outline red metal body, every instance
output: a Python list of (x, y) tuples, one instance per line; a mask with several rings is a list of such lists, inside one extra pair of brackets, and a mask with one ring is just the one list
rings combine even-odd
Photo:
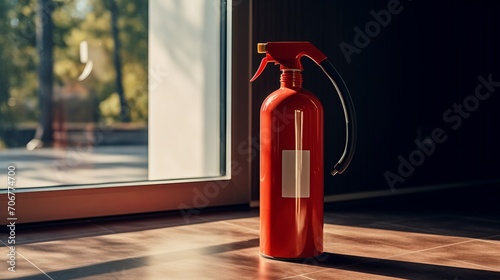
[(261, 231), (260, 240), (260, 252), (263, 256), (286, 259), (308, 258), (321, 254), (323, 250), (323, 202), (324, 184), (323, 141), (323, 108), (317, 97), (301, 87), (302, 79), (300, 70), (284, 69), (281, 78), (281, 87), (266, 98), (261, 108), (260, 139), (260, 224)]
[(309, 42), (269, 42), (257, 44), (258, 52), (266, 54), (251, 81), (255, 80), (264, 70), (267, 64), (272, 62), (280, 67), (282, 71), (280, 88), (269, 95), (265, 100), (261, 108), (260, 147), (260, 252), (263, 256), (284, 259), (295, 259), (310, 258), (323, 253), (324, 164), (323, 159), (323, 109), (319, 100), (310, 92), (302, 88), (302, 66), (300, 60), (304, 56), (308, 57), (316, 63), (330, 80), (339, 96), (343, 108), (346, 125), (346, 140), (343, 153), (338, 162), (334, 165), (331, 175), (342, 174), (352, 160), (356, 144), (356, 121), (353, 103), (345, 83), (338, 72), (328, 60), (325, 55)]

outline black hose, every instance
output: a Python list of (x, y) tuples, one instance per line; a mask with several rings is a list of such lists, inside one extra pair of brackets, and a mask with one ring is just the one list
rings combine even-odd
[(343, 173), (349, 165), (354, 155), (357, 139), (357, 126), (356, 115), (354, 105), (348, 89), (344, 81), (337, 70), (335, 68), (328, 60), (323, 60), (319, 65), (320, 67), (329, 78), (336, 90), (341, 101), (344, 113), (346, 125), (346, 141), (343, 153), (341, 157), (334, 167), (333, 171), (331, 172), (332, 176)]

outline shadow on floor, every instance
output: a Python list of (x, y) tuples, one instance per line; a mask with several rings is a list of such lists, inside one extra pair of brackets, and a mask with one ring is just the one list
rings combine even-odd
[(352, 271), (361, 273), (385, 276), (406, 279), (417, 279), (421, 280), (428, 279), (447, 279), (451, 280), (468, 279), (500, 279), (500, 272), (475, 269), (461, 268), (439, 265), (392, 260), (388, 260), (365, 257), (330, 253), (326, 253), (315, 258), (306, 259), (300, 262), (311, 265)]

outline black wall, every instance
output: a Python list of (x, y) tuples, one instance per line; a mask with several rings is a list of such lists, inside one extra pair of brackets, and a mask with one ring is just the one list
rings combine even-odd
[[(479, 99), (475, 95), (475, 89), (479, 84), (478, 76), (500, 82), (500, 1), (474, 1), (458, 0), (452, 1), (394, 0), (372, 1), (301, 1), (297, 0), (275, 1), (255, 1), (253, 8), (253, 42), (282, 41), (310, 41), (326, 54), (344, 77), (353, 97), (357, 112), (359, 139), (355, 158), (350, 167), (344, 174), (336, 177), (325, 176), (326, 194), (393, 189), (424, 185), (500, 179), (498, 160), (500, 156), (500, 87), (493, 87), (494, 92), (489, 95), (485, 88), (481, 89)], [(312, 62), (304, 59), (304, 87), (317, 95), (322, 101), (325, 108), (325, 168), (329, 170), (341, 154), (344, 141), (344, 123), (339, 101), (328, 80)], [(279, 67), (270, 65), (253, 86), (254, 135), (258, 135), (259, 127), (258, 111), (265, 97), (279, 86)], [(410, 160), (410, 154), (417, 148), (416, 139), (434, 143), (436, 149), (419, 159), (420, 152), (413, 152), (414, 171), (398, 172), (401, 159)], [(388, 10), (389, 5), (393, 13), (385, 27), (376, 23), (371, 11)], [(369, 42), (355, 42), (355, 26), (364, 31), (367, 24), (371, 27), (372, 35)], [(348, 58), (339, 46), (343, 43), (358, 48)], [(463, 112), (454, 112), (454, 104), (463, 104), (464, 100), (469, 102)], [(252, 67), (256, 70), (262, 56), (255, 51)], [(258, 178), (258, 160), (253, 160), (254, 178)], [(435, 137), (441, 144), (432, 140), (432, 131), (442, 132), (441, 137)], [(393, 177), (390, 185), (384, 175), (388, 172), (400, 178)], [(258, 179), (255, 183), (258, 190)]]

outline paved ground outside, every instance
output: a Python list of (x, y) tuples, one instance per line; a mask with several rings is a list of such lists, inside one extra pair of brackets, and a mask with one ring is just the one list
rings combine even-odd
[(123, 182), (143, 181), (148, 179), (148, 151), (146, 145), (135, 146), (108, 146), (60, 148), (42, 148), (31, 151), (24, 148), (17, 148), (0, 150), (0, 171), (0, 178), (7, 176), (8, 166), (14, 165), (16, 169), (16, 188), (23, 188), (70, 185)]

